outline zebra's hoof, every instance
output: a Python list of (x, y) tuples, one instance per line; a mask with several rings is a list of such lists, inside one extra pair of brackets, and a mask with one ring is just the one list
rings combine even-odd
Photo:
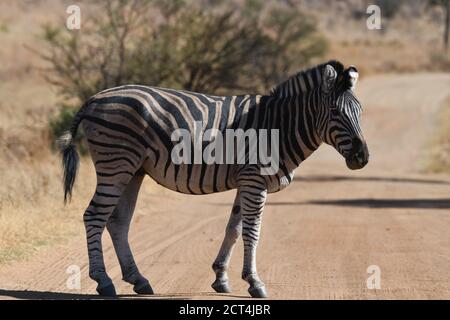
[(100, 296), (109, 297), (116, 297), (116, 291), (114, 286), (112, 283), (104, 287), (99, 288), (98, 286), (96, 290)]
[(142, 284), (138, 284), (134, 285), (133, 289), (135, 293), (139, 294), (148, 295), (153, 295), (154, 293), (154, 292), (148, 281), (146, 283)]
[(256, 298), (267, 298), (267, 294), (266, 290), (264, 286), (260, 287), (250, 287), (248, 290), (249, 294), (250, 292), (251, 297)]
[(231, 289), (228, 283), (229, 282), (221, 282), (217, 280), (210, 286), (218, 293), (231, 293)]

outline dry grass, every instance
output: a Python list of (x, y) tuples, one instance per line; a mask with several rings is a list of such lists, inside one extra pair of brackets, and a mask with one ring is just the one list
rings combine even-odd
[(0, 263), (25, 257), (39, 248), (56, 241), (61, 241), (71, 235), (82, 232), (81, 213), (86, 206), (95, 185), (94, 173), (88, 161), (84, 161), (75, 191), (75, 201), (67, 207), (63, 207), (62, 194), (60, 161), (57, 155), (50, 151), (47, 126), (48, 119), (56, 107), (56, 94), (43, 80), (38, 68), (42, 65), (39, 59), (25, 47), (40, 47), (38, 36), (41, 24), (53, 18), (51, 13), (64, 12), (63, 2), (47, 1), (32, 2), (28, 1), (0, 1), (0, 58), (2, 62), (0, 66), (0, 170), (2, 181), (0, 185)]
[(436, 123), (436, 127), (435, 134), (432, 138), (430, 142), (429, 159), (427, 166), (428, 171), (435, 173), (445, 173), (450, 174), (450, 104), (450, 96), (444, 104), (442, 108), (437, 116)]
[(90, 198), (95, 187), (95, 179), (92, 168), (84, 162), (79, 177), (79, 183), (75, 190), (74, 202), (64, 208), (63, 204), (60, 177), (59, 160), (56, 156), (50, 155), (44, 160), (50, 162), (45, 166), (41, 163), (31, 163), (17, 162), (13, 170), (6, 168), (7, 164), (2, 163), (0, 171), (7, 172), (4, 181), (10, 182), (1, 189), (0, 212), (0, 263), (24, 257), (43, 246), (56, 241), (62, 241), (75, 234), (79, 234), (83, 231), (82, 214)]
[[(362, 75), (377, 73), (404, 73), (426, 71), (443, 71), (445, 56), (442, 52), (443, 12), (437, 8), (432, 10), (426, 6), (424, 2), (404, 6), (402, 10), (392, 19), (386, 19), (382, 11), (381, 30), (369, 30), (366, 26), (366, 21), (368, 16), (365, 12), (368, 4), (373, 2), (362, 0), (343, 0), (341, 1), (303, 1), (305, 10), (316, 16), (319, 23), (319, 27), (327, 37), (331, 45), (327, 58), (338, 58), (346, 63), (356, 65)], [(354, 11), (359, 11), (360, 18), (354, 18)]]

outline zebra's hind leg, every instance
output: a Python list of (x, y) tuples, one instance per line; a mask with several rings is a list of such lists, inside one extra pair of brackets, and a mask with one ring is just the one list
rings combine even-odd
[(97, 184), (96, 191), (83, 217), (86, 232), (89, 262), (89, 276), (98, 283), (97, 291), (100, 295), (107, 296), (116, 296), (115, 288), (110, 277), (106, 273), (103, 256), (102, 243), (102, 235), (106, 225), (120, 198), (124, 190), (132, 176), (121, 173), (116, 178), (114, 183), (104, 179), (97, 173)]
[(135, 262), (129, 244), (128, 235), (130, 224), (134, 211), (139, 190), (145, 175), (143, 173), (139, 173), (133, 177), (122, 194), (120, 198), (119, 202), (108, 221), (107, 226), (108, 231), (112, 239), (115, 250), (122, 270), (123, 280), (133, 285), (134, 291), (139, 294), (153, 294), (153, 291), (147, 279), (141, 275)]
[(213, 269), (216, 275), (216, 280), (213, 282), (212, 287), (216, 292), (223, 293), (230, 293), (231, 289), (229, 285), (229, 281), (227, 273), (228, 268), (233, 249), (242, 232), (242, 221), (239, 192), (238, 192), (235, 199), (229, 221), (226, 228), (225, 237), (222, 243), (219, 253), (212, 266)]

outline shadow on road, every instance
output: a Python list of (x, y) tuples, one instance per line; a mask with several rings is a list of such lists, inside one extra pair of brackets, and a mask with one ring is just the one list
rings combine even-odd
[(242, 299), (249, 298), (249, 296), (243, 296), (228, 294), (222, 294), (211, 292), (176, 293), (163, 295), (159, 294), (153, 295), (139, 295), (135, 294), (123, 295), (118, 295), (115, 298), (105, 297), (93, 294), (82, 294), (58, 292), (23, 290), (8, 290), (0, 289), (0, 300), (6, 298), (30, 300), (131, 300), (167, 299), (176, 300), (184, 300), (191, 299), (195, 296), (203, 297), (210, 296), (217, 296)]
[(268, 202), (266, 206), (284, 206), (307, 205), (318, 205), (341, 206), (357, 207), (378, 208), (411, 208), (434, 209), (450, 209), (450, 199), (445, 198), (443, 199), (368, 199), (362, 198), (360, 199), (325, 200), (315, 200), (303, 202)]
[(390, 177), (364, 176), (363, 177), (351, 176), (338, 175), (334, 176), (320, 175), (311, 175), (309, 176), (297, 176), (293, 179), (296, 181), (303, 182), (333, 182), (352, 181), (375, 182), (383, 182), (406, 183), (431, 184), (446, 185), (450, 185), (450, 181), (431, 179), (400, 178)]
[(106, 299), (97, 295), (82, 294), (68, 293), (56, 292), (25, 290), (6, 290), (0, 289), (0, 298), (7, 297), (16, 299), (47, 300), (76, 300), (99, 299)]

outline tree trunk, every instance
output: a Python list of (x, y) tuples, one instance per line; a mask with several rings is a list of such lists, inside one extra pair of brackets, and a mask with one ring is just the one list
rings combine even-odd
[(448, 50), (449, 44), (449, 38), (450, 20), (450, 0), (448, 0), (443, 4), (445, 5), (446, 17), (445, 25), (444, 38), (444, 45), (446, 50)]

